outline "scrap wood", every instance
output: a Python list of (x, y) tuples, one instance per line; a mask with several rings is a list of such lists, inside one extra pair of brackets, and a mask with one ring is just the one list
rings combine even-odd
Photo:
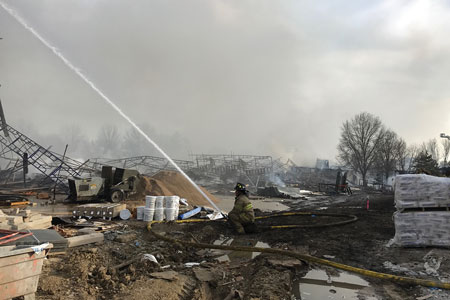
[(138, 258), (133, 258), (133, 259), (126, 261), (118, 265), (112, 267), (113, 270), (117, 270), (130, 265), (138, 261), (140, 259)]
[(202, 282), (207, 282), (214, 281), (215, 278), (218, 277), (216, 273), (210, 270), (202, 268), (194, 268), (194, 274), (197, 279)]
[(0, 194), (0, 201), (1, 205), (11, 205), (9, 206), (18, 205), (26, 205), (30, 203), (27, 198), (17, 194), (2, 194), (4, 193)]
[(425, 300), (433, 297), (433, 295), (431, 294), (428, 295), (420, 297), (417, 297), (416, 300)]
[(244, 299), (244, 293), (238, 290), (232, 289), (225, 299), (223, 300), (227, 300), (236, 299), (236, 297), (239, 299)]
[(88, 244), (95, 243), (102, 243), (104, 240), (104, 235), (101, 233), (95, 232), (97, 233), (94, 233), (78, 236), (67, 238), (68, 242), (68, 246), (69, 248)]
[(32, 233), (28, 232), (21, 232), (17, 231), (5, 230), (0, 229), (0, 245), (3, 244), (5, 244), (19, 239), (32, 235)]
[(174, 281), (174, 280), (178, 279), (178, 272), (174, 271), (166, 271), (164, 272), (159, 272), (151, 273), (150, 276), (151, 276), (158, 279), (162, 279), (170, 281)]
[(49, 187), (37, 187), (33, 188), (29, 188), (15, 189), (13, 189), (9, 190), (14, 193), (25, 193), (32, 192), (30, 193), (37, 191), (45, 190), (49, 190), (51, 188)]
[(30, 201), (26, 200), (28, 201), (20, 201), (12, 202), (8, 202), (10, 206), (19, 206), (26, 205), (30, 204)]

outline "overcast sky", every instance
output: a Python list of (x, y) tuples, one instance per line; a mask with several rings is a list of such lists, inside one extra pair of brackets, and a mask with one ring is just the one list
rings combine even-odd
[[(259, 154), (292, 159), (299, 164), (315, 162), (316, 157), (335, 160), (341, 123), (364, 110), (379, 116), (385, 125), (395, 131), (409, 143), (419, 143), (439, 136), (440, 131), (450, 133), (450, 38), (450, 7), (447, 1), (407, 0), (368, 1), (352, 0), (333, 1), (211, 0), (186, 1), (154, 0), (0, 0), (13, 9), (85, 74), (138, 124), (146, 124), (160, 134), (172, 135), (177, 133), (187, 141), (186, 149), (195, 153), (224, 153)], [(80, 126), (88, 137), (95, 136), (101, 126), (112, 123), (125, 130), (129, 127), (114, 110), (37, 39), (0, 7), (0, 94), (8, 123), (31, 134), (62, 134), (69, 126)], [(169, 153), (176, 153), (175, 149), (167, 149)]]

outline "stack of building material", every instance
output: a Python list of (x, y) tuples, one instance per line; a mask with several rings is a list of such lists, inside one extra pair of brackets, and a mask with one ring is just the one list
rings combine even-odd
[(436, 177), (423, 174), (410, 174), (406, 175), (400, 175), (396, 177), (395, 186), (395, 200), (397, 209), (402, 209), (422, 207), (424, 208), (433, 207), (444, 207), (442, 208), (450, 207), (450, 178)]
[(450, 246), (450, 178), (443, 178), (419, 174), (398, 175), (395, 180), (395, 203), (397, 210), (394, 214), (395, 231), (396, 231), (393, 242), (401, 246)]
[(29, 210), (12, 209), (4, 212), (0, 210), (0, 229), (13, 230), (38, 229), (45, 229), (51, 227), (52, 217), (50, 216), (45, 216), (38, 213), (34, 213)]
[(111, 203), (101, 204), (95, 203), (97, 204), (88, 204), (82, 205), (75, 207), (72, 212), (74, 217), (102, 218), (111, 220), (113, 218), (117, 217), (120, 213), (120, 211), (126, 209), (126, 204), (115, 203)]

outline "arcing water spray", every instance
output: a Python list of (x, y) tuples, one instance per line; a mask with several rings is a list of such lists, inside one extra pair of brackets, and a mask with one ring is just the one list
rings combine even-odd
[(17, 14), (13, 9), (7, 6), (4, 2), (0, 1), (0, 6), (30, 32), (48, 48), (59, 58), (87, 84), (105, 101), (131, 125), (152, 145), (190, 182), (196, 189), (214, 208), (218, 212), (222, 211), (217, 206), (203, 191), (169, 156), (143, 131), (114, 103), (110, 100), (106, 94), (99, 89), (90, 79), (71, 63), (57, 48), (53, 46), (36, 31), (31, 26), (26, 23), (24, 19)]

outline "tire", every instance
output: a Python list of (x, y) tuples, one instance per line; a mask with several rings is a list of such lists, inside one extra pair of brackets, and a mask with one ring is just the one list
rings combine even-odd
[(121, 190), (114, 190), (111, 192), (111, 196), (110, 198), (111, 202), (116, 203), (118, 203), (124, 200), (125, 196), (123, 191)]

